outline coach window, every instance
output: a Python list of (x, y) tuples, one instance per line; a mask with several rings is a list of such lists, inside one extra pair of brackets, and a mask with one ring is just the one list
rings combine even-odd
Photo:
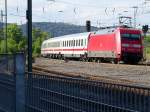
[(71, 46), (71, 40), (68, 42), (70, 43), (69, 46)]
[(81, 46), (83, 46), (83, 39), (81, 39)]
[(76, 46), (76, 41), (74, 39), (74, 46)]
[(70, 46), (70, 40), (69, 42), (69, 48)]
[(76, 40), (76, 47), (78, 43), (78, 40)]
[(81, 38), (79, 41), (79, 46), (81, 46)]
[(67, 47), (69, 47), (69, 41), (67, 41)]
[(70, 46), (72, 46), (72, 40), (70, 40)]
[(73, 39), (71, 42), (71, 46), (73, 46)]
[(79, 46), (81, 46), (81, 38), (79, 41)]
[(64, 42), (64, 48), (65, 46), (65, 40)]
[(75, 40), (73, 40), (73, 46), (75, 46)]
[(85, 38), (85, 47), (87, 44), (87, 40)]
[(78, 46), (80, 46), (80, 40), (79, 38), (79, 42)]
[(71, 41), (69, 41), (69, 48), (71, 45)]
[(71, 40), (71, 46), (73, 46), (73, 40)]

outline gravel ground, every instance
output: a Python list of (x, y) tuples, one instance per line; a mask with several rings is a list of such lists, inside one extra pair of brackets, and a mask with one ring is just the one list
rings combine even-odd
[(138, 85), (142, 85), (150, 87), (150, 66), (131, 65), (119, 64), (98, 63), (90, 62), (71, 61), (66, 62), (63, 60), (58, 60), (41, 58), (37, 58), (34, 64), (33, 65), (45, 68), (46, 69), (60, 72), (67, 73), (71, 73), (79, 75), (85, 77), (94, 77), (96, 80), (97, 78), (104, 79), (110, 81), (110, 80), (115, 82), (115, 81), (133, 84)]

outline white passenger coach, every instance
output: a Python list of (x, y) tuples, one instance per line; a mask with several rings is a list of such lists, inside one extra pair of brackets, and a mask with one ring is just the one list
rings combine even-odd
[(44, 41), (42, 44), (41, 48), (41, 52), (42, 56), (49, 57), (59, 57), (57, 56), (62, 57), (81, 57), (81, 55), (83, 55), (87, 53), (88, 37), (89, 39), (90, 33), (82, 33), (78, 34), (68, 35), (52, 38), (49, 39)]

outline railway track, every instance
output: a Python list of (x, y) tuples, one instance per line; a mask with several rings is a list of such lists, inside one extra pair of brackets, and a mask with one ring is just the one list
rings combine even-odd
[(102, 81), (108, 83), (108, 82), (114, 84), (125, 84), (126, 86), (126, 84), (130, 85), (128, 84), (133, 85), (137, 85), (136, 82), (128, 80), (118, 79), (106, 76), (99, 76), (95, 75), (94, 77), (94, 75), (86, 74), (81, 74), (71, 73), (61, 72), (53, 70), (49, 70), (39, 66), (33, 66), (33, 72), (40, 73), (38, 74), (42, 73), (42, 74), (44, 73), (48, 75), (55, 76), (65, 77), (78, 78), (91, 80), (96, 81)]
[[(59, 74), (51, 75), (49, 74), (54, 74), (54, 72), (48, 72), (51, 73), (46, 75), (47, 71), (42, 72), (41, 68), (39, 73), (33, 73), (32, 86), (34, 93), (31, 94), (33, 94), (32, 98), (39, 99), (39, 100), (35, 101), (40, 104), (39, 106), (49, 105), (49, 104), (53, 105), (57, 105), (58, 108), (61, 108), (61, 112), (64, 108), (64, 110), (66, 112), (68, 108), (68, 112), (71, 110), (79, 111), (88, 111), (92, 110), (92, 112), (97, 112), (97, 110), (103, 110), (103, 112), (108, 112), (112, 111), (117, 112), (148, 112), (150, 108), (149, 109), (150, 92), (150, 88), (148, 88), (140, 86), (127, 85), (121, 84), (117, 84), (112, 82), (108, 82), (104, 80), (103, 81), (99, 81), (71, 76), (71, 77), (65, 74), (63, 75)], [(46, 109), (52, 109), (51, 107), (47, 107)], [(36, 105), (31, 107), (35, 108), (36, 109)], [(88, 104), (88, 109), (87, 107)]]
[[(146, 60), (148, 61), (142, 61), (137, 64), (126, 64), (122, 62), (121, 62), (117, 64), (124, 65), (129, 65), (136, 66), (134, 65), (145, 66), (150, 66), (150, 60)], [(115, 63), (107, 62), (97, 62), (93, 60), (94, 61), (88, 61), (91, 62), (96, 63), (109, 64), (113, 64)], [(75, 60), (70, 59), (72, 60), (62, 60), (66, 62), (69, 61), (73, 61)], [(40, 57), (41, 59), (44, 58), (42, 59), (47, 59), (48, 60), (52, 58), (46, 58)], [(81, 62), (89, 62), (87, 61), (83, 61), (77, 60), (75, 61)], [(56, 60), (61, 60), (59, 59), (53, 59)]]
[[(120, 83), (128, 84), (141, 85), (150, 86), (150, 79), (149, 75), (150, 71), (150, 67), (148, 66), (135, 65), (119, 64), (101, 63), (88, 62), (72, 61), (66, 62), (62, 60), (48, 59), (42, 58), (38, 58), (33, 65), (34, 69), (35, 69), (39, 71), (53, 73), (66, 76), (75, 77), (79, 77), (87, 79), (98, 80), (104, 80), (109, 82)], [(41, 70), (38, 70), (39, 68)]]
[[(139, 86), (144, 88), (148, 88), (146, 86), (142, 85), (138, 85), (136, 82), (128, 80), (116, 79), (110, 77), (98, 76), (100, 77), (91, 75), (87, 74), (89, 75), (87, 77), (84, 73), (84, 76), (79, 75), (74, 73), (66, 73), (50, 70), (48, 70), (44, 68), (36, 66), (33, 66), (33, 71), (34, 73), (38, 73), (38, 75), (43, 74), (47, 75), (48, 76), (56, 76), (57, 79), (57, 77), (60, 78), (71, 78), (76, 79), (89, 81), (90, 83), (94, 83), (95, 86), (97, 84), (93, 82), (100, 82), (112, 85), (119, 85), (127, 87), (127, 86), (131, 87), (129, 86), (133, 87), (132, 86), (138, 87)], [(113, 87), (113, 89), (116, 88), (114, 89), (119, 89), (117, 88)], [(142, 93), (144, 92), (139, 92)], [(147, 92), (146, 94), (148, 94)], [(109, 86), (108, 87), (109, 89)]]

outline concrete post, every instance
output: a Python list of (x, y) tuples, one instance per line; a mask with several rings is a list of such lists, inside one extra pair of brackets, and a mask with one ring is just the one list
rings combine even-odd
[(16, 112), (25, 112), (25, 58), (24, 53), (18, 53), (20, 54), (16, 54), (15, 59), (15, 65), (16, 79)]

